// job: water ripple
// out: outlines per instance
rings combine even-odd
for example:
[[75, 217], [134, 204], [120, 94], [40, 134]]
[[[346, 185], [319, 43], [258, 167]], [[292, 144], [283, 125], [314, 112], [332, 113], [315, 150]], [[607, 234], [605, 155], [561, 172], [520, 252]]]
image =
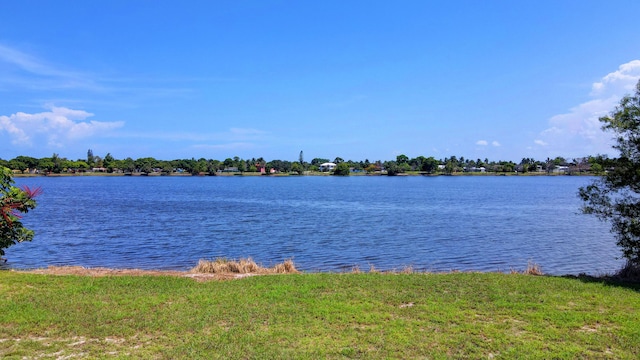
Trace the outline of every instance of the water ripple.
[[302, 177], [280, 178], [252, 177], [77, 177], [73, 178], [18, 178], [19, 185], [42, 186], [44, 190], [37, 209], [26, 216], [23, 222], [38, 233], [33, 242], [20, 244], [8, 249], [9, 266], [15, 268], [45, 267], [49, 265], [67, 265], [125, 267], [184, 270], [194, 266], [198, 259], [251, 257], [267, 266], [291, 257], [301, 269], [309, 271], [344, 271], [354, 268], [400, 269], [407, 265], [419, 270], [439, 271], [460, 270], [496, 271], [522, 270], [531, 261], [538, 263], [545, 272], [554, 274], [611, 272], [620, 267], [619, 252], [606, 226], [591, 217], [576, 214], [580, 204], [575, 192], [590, 179], [575, 177], [423, 177], [399, 178], [377, 177]]

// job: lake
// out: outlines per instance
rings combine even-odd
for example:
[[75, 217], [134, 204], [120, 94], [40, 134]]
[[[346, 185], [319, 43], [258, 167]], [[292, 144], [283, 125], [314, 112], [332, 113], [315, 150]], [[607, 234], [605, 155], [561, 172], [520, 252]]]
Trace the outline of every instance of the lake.
[[269, 266], [291, 257], [302, 271], [349, 271], [355, 266], [366, 272], [372, 266], [380, 270], [400, 269], [410, 265], [416, 270], [439, 271], [461, 270], [498, 271], [523, 270], [530, 261], [539, 264], [543, 272], [551, 274], [600, 274], [613, 272], [622, 266], [621, 254], [607, 225], [590, 216], [579, 214], [578, 188], [594, 178], [569, 176], [467, 176], [409, 177], [363, 176], [339, 177], [318, 176], [292, 177], [105, 177], [58, 177], [16, 178], [17, 185], [41, 186], [44, 192], [38, 199], [38, 207], [23, 218], [24, 224], [37, 232], [33, 242], [18, 244], [7, 249], [8, 267], [21, 269], [63, 265], [98, 267], [188, 270], [201, 259], [252, 257], [256, 262]]

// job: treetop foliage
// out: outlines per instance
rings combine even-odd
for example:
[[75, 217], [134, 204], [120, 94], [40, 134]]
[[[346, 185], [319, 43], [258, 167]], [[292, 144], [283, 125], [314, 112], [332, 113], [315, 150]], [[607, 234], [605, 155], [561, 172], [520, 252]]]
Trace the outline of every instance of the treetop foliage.
[[610, 222], [612, 232], [617, 236], [617, 243], [622, 249], [624, 257], [634, 266], [640, 266], [640, 80], [637, 85], [635, 94], [623, 97], [616, 109], [608, 116], [600, 118], [604, 130], [614, 132], [616, 143], [613, 147], [620, 152], [619, 157], [614, 159], [602, 158], [601, 163], [606, 167], [607, 171], [602, 177], [586, 187], [580, 189], [579, 195], [584, 202], [582, 211], [587, 214], [593, 214], [602, 220]]

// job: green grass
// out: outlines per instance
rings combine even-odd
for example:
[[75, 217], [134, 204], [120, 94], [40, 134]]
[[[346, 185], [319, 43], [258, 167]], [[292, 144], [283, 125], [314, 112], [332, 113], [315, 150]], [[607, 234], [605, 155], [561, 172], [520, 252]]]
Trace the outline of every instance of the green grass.
[[5, 358], [207, 358], [240, 359], [310, 358], [588, 358], [636, 359], [640, 357], [640, 286], [616, 284], [598, 280], [488, 273], [418, 274], [312, 274], [256, 276], [240, 280], [201, 282], [179, 277], [127, 276], [99, 277], [38, 275], [1, 271], [0, 279], [0, 357]]

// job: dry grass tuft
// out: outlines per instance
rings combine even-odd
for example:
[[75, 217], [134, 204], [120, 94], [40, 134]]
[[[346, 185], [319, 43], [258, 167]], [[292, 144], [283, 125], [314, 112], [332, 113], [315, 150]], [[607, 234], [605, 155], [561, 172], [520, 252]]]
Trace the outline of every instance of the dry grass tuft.
[[415, 272], [412, 265], [408, 265], [410, 266], [405, 266], [400, 272], [400, 273], [405, 274], [411, 274], [415, 273]]
[[236, 274], [266, 274], [299, 273], [295, 266], [294, 262], [290, 259], [271, 268], [265, 268], [255, 263], [251, 258], [236, 260], [228, 260], [224, 258], [218, 258], [212, 261], [201, 259], [195, 267], [191, 269], [191, 273], [225, 274], [231, 273]]
[[296, 269], [294, 262], [290, 259], [287, 260], [282, 263], [278, 264], [277, 264], [272, 268], [275, 273], [296, 273], [300, 272]]
[[538, 276], [543, 275], [543, 273], [539, 265], [535, 263], [529, 262], [526, 269], [523, 272], [523, 274], [530, 275], [534, 275]]

